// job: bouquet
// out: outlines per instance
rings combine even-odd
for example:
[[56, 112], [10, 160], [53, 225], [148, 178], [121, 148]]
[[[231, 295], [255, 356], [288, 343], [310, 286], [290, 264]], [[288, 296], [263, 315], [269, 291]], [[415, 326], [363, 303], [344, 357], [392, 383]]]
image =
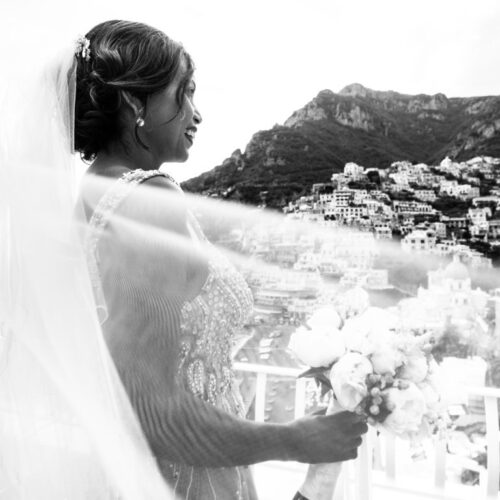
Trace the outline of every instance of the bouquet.
[[[412, 331], [404, 331], [398, 327], [398, 317], [386, 310], [366, 305], [358, 310], [342, 307], [323, 307], [315, 312], [304, 327], [300, 327], [291, 337], [289, 347], [302, 362], [311, 367], [300, 376], [313, 377], [321, 388], [322, 395], [331, 394], [331, 399], [328, 412], [347, 410], [366, 415], [369, 423], [390, 433], [414, 441], [433, 434], [443, 427], [444, 423], [436, 364], [432, 356], [433, 338], [431, 334]], [[324, 466], [311, 466], [304, 488], [310, 495], [301, 490], [303, 494], [317, 498], [331, 498], [340, 470], [340, 464], [328, 464]]]

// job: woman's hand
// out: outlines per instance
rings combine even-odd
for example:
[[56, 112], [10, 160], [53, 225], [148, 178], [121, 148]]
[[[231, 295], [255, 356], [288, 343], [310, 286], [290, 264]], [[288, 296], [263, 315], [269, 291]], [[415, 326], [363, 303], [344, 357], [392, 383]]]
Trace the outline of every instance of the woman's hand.
[[357, 458], [357, 450], [362, 441], [361, 436], [369, 430], [364, 417], [348, 411], [343, 411], [335, 414], [320, 416], [309, 416], [294, 421], [288, 424], [292, 443], [292, 455], [289, 459], [312, 464], [338, 462]]

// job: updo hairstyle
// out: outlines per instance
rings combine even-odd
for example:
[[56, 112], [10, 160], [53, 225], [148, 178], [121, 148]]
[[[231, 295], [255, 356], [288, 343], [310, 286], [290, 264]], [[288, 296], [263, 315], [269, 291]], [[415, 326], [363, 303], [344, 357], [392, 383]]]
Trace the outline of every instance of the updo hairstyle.
[[[176, 77], [183, 61], [186, 65], [186, 71], [177, 92], [176, 99], [180, 111], [187, 85], [193, 74], [194, 66], [191, 58], [182, 45], [172, 40], [162, 31], [141, 23], [114, 20], [102, 23], [94, 27], [86, 36], [90, 43], [90, 58], [77, 57], [77, 75], [75, 113], [75, 150], [80, 152], [83, 159], [89, 161], [93, 160], [98, 152], [106, 148], [111, 142], [119, 140], [122, 134], [123, 126], [120, 119], [122, 107], [125, 101], [122, 92], [126, 91], [139, 100], [143, 106], [143, 117], [147, 112], [148, 97], [168, 87]], [[147, 148], [138, 137], [136, 125], [135, 136], [141, 146]]]

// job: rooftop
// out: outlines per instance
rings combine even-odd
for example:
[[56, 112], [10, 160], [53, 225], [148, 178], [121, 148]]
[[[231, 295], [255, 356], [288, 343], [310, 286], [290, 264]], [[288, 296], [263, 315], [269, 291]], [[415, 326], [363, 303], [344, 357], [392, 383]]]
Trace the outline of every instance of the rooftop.
[[452, 262], [448, 264], [444, 270], [443, 275], [446, 278], [456, 280], [463, 280], [471, 278], [468, 270], [466, 266], [460, 262], [459, 257], [455, 256]]

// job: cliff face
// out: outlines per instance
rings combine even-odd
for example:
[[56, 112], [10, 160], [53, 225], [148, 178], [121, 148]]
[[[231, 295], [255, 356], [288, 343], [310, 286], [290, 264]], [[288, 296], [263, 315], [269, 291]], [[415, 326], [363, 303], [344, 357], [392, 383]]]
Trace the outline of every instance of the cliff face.
[[428, 95], [406, 95], [391, 91], [375, 91], [353, 83], [337, 93], [324, 89], [310, 102], [290, 116], [282, 126], [276, 126], [271, 130], [256, 132], [244, 152], [237, 150], [218, 167], [184, 183], [183, 187], [189, 191], [211, 193], [254, 203], [259, 202], [258, 192], [268, 191], [270, 205], [276, 206], [309, 189], [313, 182], [328, 182], [333, 171], [341, 171], [345, 163], [352, 161], [367, 167], [384, 168], [397, 159], [432, 164], [437, 163], [447, 156], [460, 161], [479, 155], [500, 156], [500, 96], [464, 98], [447, 98], [444, 94]]

